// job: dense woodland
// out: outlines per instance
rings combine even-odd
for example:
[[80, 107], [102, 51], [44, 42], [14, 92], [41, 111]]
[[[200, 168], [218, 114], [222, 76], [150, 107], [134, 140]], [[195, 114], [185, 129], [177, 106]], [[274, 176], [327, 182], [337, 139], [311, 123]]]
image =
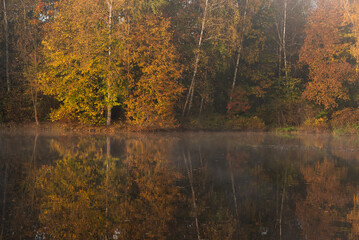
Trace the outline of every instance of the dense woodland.
[[359, 1], [355, 0], [146, 0], [2, 0], [1, 8], [0, 71], [0, 122], [43, 121], [47, 120], [96, 125], [110, 125], [116, 123], [144, 127], [174, 127], [184, 123], [199, 127], [220, 125], [232, 128], [260, 128], [264, 126], [286, 127], [291, 126], [320, 129], [330, 127], [359, 131], [359, 89], [358, 85], [359, 31]]

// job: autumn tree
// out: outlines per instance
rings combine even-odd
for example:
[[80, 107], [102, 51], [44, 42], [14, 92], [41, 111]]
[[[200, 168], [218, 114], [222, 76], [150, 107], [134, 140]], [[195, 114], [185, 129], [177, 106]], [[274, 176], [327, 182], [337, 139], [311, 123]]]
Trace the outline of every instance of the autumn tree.
[[[233, 104], [232, 103], [233, 97], [238, 96], [235, 92], [237, 81], [238, 76], [240, 76], [242, 70], [242, 78], [243, 76], [243, 72], [245, 72], [246, 66], [240, 65], [241, 61], [246, 62], [250, 64], [256, 62], [258, 59], [258, 54], [261, 50], [261, 46], [266, 41], [260, 30], [257, 29], [256, 22], [256, 18], [258, 21], [259, 14], [265, 17], [261, 20], [265, 19], [267, 14], [265, 10], [269, 8], [265, 6], [269, 3], [265, 0], [249, 1], [246, 0], [242, 2], [240, 1], [232, 3], [235, 7], [235, 11], [237, 14], [237, 16], [232, 27], [235, 29], [234, 34], [235, 45], [236, 51], [232, 52], [236, 54], [235, 58], [235, 66], [233, 75], [233, 79], [229, 96], [229, 105]], [[243, 51], [251, 51], [250, 55], [243, 56]], [[254, 39], [257, 39], [253, 42], [250, 42]], [[263, 21], [260, 23], [265, 24]], [[243, 45], [246, 43], [247, 46]]]
[[[263, 0], [258, 1], [250, 1], [242, 3], [241, 20], [234, 26], [236, 30], [236, 50], [231, 53], [230, 64], [231, 67], [227, 70], [231, 79], [230, 84], [227, 89], [229, 96], [226, 102], [227, 110], [227, 114], [240, 114], [250, 109], [254, 112], [267, 94], [273, 81], [273, 73], [274, 65], [272, 48], [271, 27], [273, 23], [272, 6], [269, 1]], [[233, 106], [243, 106], [239, 108]]]
[[312, 101], [316, 104], [323, 106], [326, 109], [336, 109], [341, 101], [345, 101], [349, 99], [347, 84], [352, 81], [353, 73], [353, 68], [349, 62], [350, 58], [349, 51], [351, 43], [347, 36], [345, 31], [348, 23], [344, 19], [344, 9], [339, 1], [329, 0], [320, 0], [308, 19], [306, 30], [306, 38], [303, 46], [300, 52], [300, 62], [309, 66], [309, 81], [306, 86], [303, 96], [306, 100]]
[[44, 8], [46, 8], [46, 3], [39, 1], [34, 3], [29, 1], [21, 1], [21, 4], [18, 4], [18, 18], [15, 25], [16, 47], [17, 58], [19, 59], [18, 68], [22, 69], [18, 73], [21, 77], [25, 79], [24, 83], [21, 88], [25, 89], [24, 94], [26, 95], [30, 95], [33, 107], [33, 112], [36, 125], [39, 125], [38, 108], [39, 94], [39, 78], [42, 56], [41, 51], [42, 49], [41, 42], [43, 38], [43, 29], [46, 25], [49, 22], [41, 19]]
[[178, 54], [172, 43], [172, 35], [170, 31], [170, 22], [163, 18], [149, 15], [145, 15], [139, 19], [132, 25], [129, 37], [129, 42], [131, 46], [131, 79], [129, 83], [128, 96], [125, 102], [127, 106], [127, 118], [136, 125], [147, 126], [155, 125], [160, 126], [172, 126], [175, 122], [175, 107], [183, 90], [179, 80], [181, 76], [182, 68], [178, 61]]
[[18, 121], [29, 118], [29, 115], [33, 113], [31, 110], [31, 95], [26, 90], [28, 89], [24, 83], [24, 76], [25, 62], [23, 56], [27, 54], [25, 52], [22, 56], [24, 39], [29, 39], [27, 35], [28, 31], [24, 29], [29, 23], [28, 19], [32, 17], [33, 7], [36, 4], [25, 3], [25, 1], [15, 0], [2, 1], [1, 7], [2, 19], [2, 38], [1, 59], [3, 68], [1, 73], [4, 85], [2, 86], [6, 86], [6, 92], [2, 92], [4, 97], [4, 102], [8, 103], [4, 105], [5, 119], [9, 120]]
[[[46, 94], [53, 95], [61, 104], [60, 108], [54, 111], [51, 116], [53, 120], [65, 118], [90, 123], [100, 123], [104, 122], [104, 110], [107, 109], [107, 114], [110, 114], [111, 107], [117, 104], [117, 97], [123, 95], [122, 86], [122, 78], [117, 74], [122, 61], [120, 57], [109, 54], [112, 48], [122, 48], [121, 39], [111, 39], [109, 31], [113, 32], [122, 27], [124, 23], [122, 22], [109, 26], [108, 4], [96, 1], [85, 1], [81, 2], [69, 0], [64, 0], [57, 3], [57, 14], [53, 22], [46, 31], [46, 36], [44, 40], [45, 71], [42, 73], [41, 82], [42, 89]], [[111, 18], [116, 18], [114, 12]], [[114, 5], [112, 11], [116, 11]], [[114, 66], [118, 66], [116, 70]]]
[[185, 63], [190, 63], [186, 68], [184, 73], [185, 83], [188, 87], [184, 102], [184, 106], [182, 110], [182, 116], [188, 116], [191, 110], [194, 105], [199, 106], [200, 113], [205, 104], [213, 103], [215, 98], [214, 95], [215, 90], [223, 88], [223, 82], [219, 85], [216, 84], [217, 73], [224, 71], [228, 66], [228, 59], [236, 46], [234, 46], [236, 30], [233, 24], [239, 21], [239, 12], [237, 8], [237, 1], [227, 0], [226, 1], [211, 0], [207, 1], [180, 2], [179, 13], [174, 18], [174, 24], [177, 30], [175, 33], [176, 40], [181, 53], [181, 60]]
[[9, 65], [9, 24], [8, 3], [4, 0], [2, 1], [3, 9], [3, 18], [5, 41], [5, 72], [6, 84], [7, 92], [10, 92], [11, 88], [11, 83], [9, 71], [10, 66]]
[[[356, 59], [355, 68], [356, 72], [358, 72], [359, 52], [359, 3], [358, 1], [354, 1], [344, 0], [344, 2], [345, 20], [349, 22], [350, 23], [351, 33], [352, 38], [354, 38], [355, 42], [354, 44], [351, 44], [350, 51], [351, 55]], [[350, 98], [352, 101], [351, 100], [351, 105], [355, 107], [358, 107], [359, 101], [359, 93], [358, 80], [356, 76], [356, 82], [350, 86], [349, 91]]]

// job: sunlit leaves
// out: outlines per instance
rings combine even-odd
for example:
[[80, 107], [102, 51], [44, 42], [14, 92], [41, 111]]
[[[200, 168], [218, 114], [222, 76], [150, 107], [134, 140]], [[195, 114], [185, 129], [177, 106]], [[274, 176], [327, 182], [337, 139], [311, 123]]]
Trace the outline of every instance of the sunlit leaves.
[[171, 42], [172, 36], [169, 30], [170, 22], [165, 19], [152, 16], [144, 16], [138, 23], [133, 26], [133, 32], [130, 36], [130, 41], [132, 45], [132, 56], [134, 67], [134, 75], [130, 83], [128, 99], [125, 101], [128, 109], [127, 116], [135, 125], [154, 125], [161, 126], [165, 125], [170, 126], [175, 123], [175, 105], [184, 89], [178, 81], [181, 76], [182, 68], [178, 61], [178, 56], [174, 47]]
[[322, 106], [327, 109], [332, 109], [338, 107], [339, 100], [349, 100], [348, 90], [345, 83], [349, 81], [353, 73], [353, 68], [349, 63], [349, 42], [346, 38], [343, 31], [345, 25], [343, 8], [338, 1], [328, 0], [320, 0], [317, 7], [309, 17], [306, 31], [307, 35], [303, 46], [300, 53], [300, 62], [308, 64], [310, 71], [309, 76], [310, 80], [303, 94], [304, 98]]
[[[53, 120], [66, 119], [74, 120], [87, 123], [98, 124], [103, 122], [104, 108], [109, 105], [112, 106], [116, 105], [116, 97], [123, 95], [122, 80], [122, 76], [117, 74], [121, 70], [113, 71], [109, 64], [120, 66], [122, 59], [118, 54], [114, 56], [112, 62], [109, 62], [108, 48], [109, 42], [108, 27], [106, 23], [107, 11], [107, 7], [103, 2], [93, 1], [80, 1], [64, 0], [59, 2], [58, 7], [58, 14], [54, 23], [52, 23], [43, 42], [45, 59], [45, 66], [41, 81], [42, 90], [47, 94], [52, 95], [61, 102], [61, 107], [53, 112], [51, 116]], [[123, 48], [122, 39], [116, 39], [117, 41], [111, 42], [112, 47]], [[110, 91], [114, 101], [108, 102], [107, 95]], [[113, 87], [109, 90], [106, 84], [110, 78]], [[114, 27], [114, 31], [120, 29], [124, 23]]]

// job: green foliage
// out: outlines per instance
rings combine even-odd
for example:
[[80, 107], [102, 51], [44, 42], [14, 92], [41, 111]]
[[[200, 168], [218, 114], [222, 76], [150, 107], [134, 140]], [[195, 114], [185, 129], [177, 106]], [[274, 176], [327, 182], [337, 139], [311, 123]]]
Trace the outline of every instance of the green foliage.
[[288, 133], [295, 132], [299, 129], [298, 128], [293, 126], [290, 126], [282, 128], [277, 128], [276, 131], [283, 133]]

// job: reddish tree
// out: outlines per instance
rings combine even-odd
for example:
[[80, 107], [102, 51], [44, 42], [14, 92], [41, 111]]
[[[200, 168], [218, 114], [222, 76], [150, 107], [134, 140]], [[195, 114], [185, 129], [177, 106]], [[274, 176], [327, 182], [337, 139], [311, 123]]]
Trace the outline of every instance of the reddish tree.
[[227, 105], [228, 113], [233, 114], [243, 112], [245, 112], [250, 109], [250, 107], [248, 97], [248, 93], [241, 88], [242, 87], [237, 87], [237, 88], [233, 94], [233, 97], [231, 102]]
[[303, 94], [304, 98], [317, 104], [323, 106], [327, 109], [332, 109], [338, 107], [338, 101], [349, 99], [348, 90], [345, 85], [350, 79], [354, 71], [353, 67], [348, 63], [350, 45], [344, 31], [347, 24], [344, 18], [344, 9], [337, 0], [318, 0], [317, 5], [309, 17], [306, 29], [306, 38], [303, 46], [300, 52], [300, 62], [308, 65], [310, 72], [309, 77], [310, 79]]

